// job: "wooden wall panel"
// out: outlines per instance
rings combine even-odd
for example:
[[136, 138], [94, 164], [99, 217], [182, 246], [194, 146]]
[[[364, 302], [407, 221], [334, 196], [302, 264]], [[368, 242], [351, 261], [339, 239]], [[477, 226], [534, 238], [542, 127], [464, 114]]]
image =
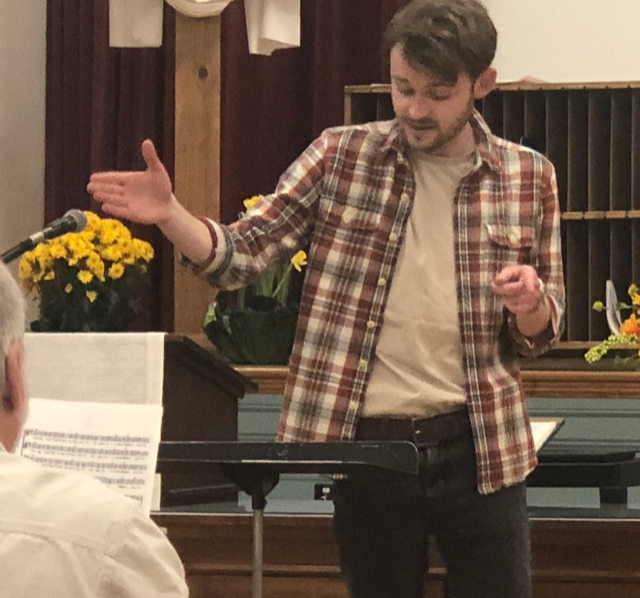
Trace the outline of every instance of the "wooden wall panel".
[[586, 91], [577, 91], [569, 94], [568, 111], [568, 173], [567, 196], [567, 211], [584, 211], [588, 209], [588, 95]]
[[546, 138], [545, 143], [547, 156], [555, 166], [560, 207], [562, 211], [567, 211], [568, 160], [568, 95], [566, 91], [547, 91], [546, 96], [546, 108], [545, 113], [546, 119], [545, 128]]
[[632, 113], [631, 117], [632, 127], [631, 178], [632, 209], [640, 209], [640, 89], [632, 89]]
[[610, 165], [610, 201], [609, 210], [625, 210], [632, 209], [631, 198], [632, 146], [632, 90], [613, 90], [611, 97], [611, 142]]
[[[582, 597], [623, 598], [640, 596], [640, 521], [613, 520], [533, 519], [531, 523], [534, 590], [534, 598]], [[245, 598], [251, 594], [251, 540], [252, 520], [251, 515], [158, 513], [153, 516], [157, 524], [168, 529], [168, 535], [184, 562], [192, 598]], [[330, 516], [296, 515], [265, 515], [265, 545], [264, 598], [346, 598], [345, 588], [340, 578]], [[443, 598], [444, 570], [433, 545], [431, 551], [431, 566], [426, 578], [433, 592], [426, 594], [430, 598]]]
[[610, 209], [610, 156], [611, 116], [611, 98], [609, 90], [589, 90], [588, 95], [588, 128], [587, 149], [588, 156], [587, 160], [588, 176], [587, 186], [588, 196], [588, 211], [605, 211]]

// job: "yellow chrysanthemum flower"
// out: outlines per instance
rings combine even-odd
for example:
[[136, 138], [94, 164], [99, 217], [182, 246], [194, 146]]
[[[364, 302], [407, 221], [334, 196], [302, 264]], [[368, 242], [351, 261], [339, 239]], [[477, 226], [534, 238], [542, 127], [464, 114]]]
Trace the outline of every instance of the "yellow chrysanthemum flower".
[[36, 260], [39, 266], [40, 270], [44, 271], [52, 265], [53, 260], [48, 247], [46, 244], [41, 243], [34, 248], [33, 253]]
[[97, 292], [93, 291], [87, 291], [86, 294], [87, 297], [92, 304], [96, 299], [97, 297]]
[[103, 239], [107, 237], [113, 239], [112, 243], [116, 240], [131, 240], [131, 234], [128, 228], [123, 225], [120, 221], [113, 219], [103, 219]]
[[87, 224], [85, 229], [93, 232], [97, 231], [101, 228], [101, 224], [102, 220], [94, 213], [89, 211], [85, 211], [83, 212], [87, 219]]
[[78, 235], [70, 234], [67, 242], [71, 255], [68, 261], [69, 265], [76, 265], [79, 261], [81, 259], [88, 256], [92, 250], [91, 245]]
[[152, 246], [148, 243], [139, 239], [133, 239], [133, 252], [134, 256], [148, 262], [154, 257], [154, 252]]
[[86, 266], [99, 280], [104, 281], [105, 279], [104, 275], [105, 269], [105, 265], [100, 256], [97, 252], [93, 251], [89, 255], [86, 260]]
[[121, 278], [124, 273], [125, 269], [123, 265], [119, 263], [113, 263], [109, 268], [108, 272], [108, 276], [112, 279], [117, 279]]
[[118, 230], [113, 227], [110, 227], [103, 230], [101, 237], [101, 242], [106, 245], [110, 245], [116, 243], [119, 238], [119, 234]]
[[122, 258], [121, 256], [122, 263], [126, 265], [130, 265], [134, 264], [137, 258], [136, 257], [132, 241], [128, 242], [125, 242], [120, 245], [120, 248], [122, 252]]
[[121, 260], [123, 256], [122, 251], [117, 245], [111, 245], [103, 249], [101, 256], [105, 260], [113, 262], [117, 262]]
[[56, 259], [61, 258], [66, 258], [67, 254], [67, 249], [65, 245], [61, 243], [57, 238], [51, 244], [49, 250], [52, 257]]
[[27, 259], [21, 259], [19, 263], [18, 270], [18, 277], [21, 282], [25, 282], [30, 280], [32, 275], [32, 267], [31, 262]]
[[77, 277], [83, 284], [88, 284], [93, 279], [93, 275], [90, 271], [86, 270], [82, 270], [78, 272]]

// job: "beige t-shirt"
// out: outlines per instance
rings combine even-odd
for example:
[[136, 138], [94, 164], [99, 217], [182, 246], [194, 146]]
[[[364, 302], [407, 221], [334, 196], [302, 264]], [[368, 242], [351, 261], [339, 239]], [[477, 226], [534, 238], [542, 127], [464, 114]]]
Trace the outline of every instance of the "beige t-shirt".
[[410, 154], [410, 160], [415, 172], [416, 196], [388, 299], [371, 379], [367, 389], [363, 415], [368, 416], [429, 416], [454, 410], [466, 402], [461, 354], [454, 255], [453, 202], [461, 178], [470, 172], [475, 154], [459, 158], [444, 158], [413, 150]]
[[43, 468], [34, 462], [6, 452], [0, 443], [0, 598], [187, 598], [189, 592], [185, 582], [183, 566], [176, 552], [162, 532], [139, 508], [136, 502], [117, 493], [89, 476]]

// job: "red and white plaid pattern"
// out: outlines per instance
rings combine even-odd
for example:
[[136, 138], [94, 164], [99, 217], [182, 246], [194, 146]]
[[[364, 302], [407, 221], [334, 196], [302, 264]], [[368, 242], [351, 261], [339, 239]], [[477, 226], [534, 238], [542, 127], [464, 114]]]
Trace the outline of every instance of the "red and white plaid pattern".
[[[301, 301], [299, 323], [286, 386], [278, 439], [285, 441], [351, 440], [362, 408], [391, 281], [415, 195], [415, 184], [404, 138], [395, 120], [365, 125], [333, 128], [324, 132], [283, 175], [275, 192], [257, 203], [242, 220], [230, 226], [216, 227], [226, 243], [226, 256], [202, 274], [215, 286], [229, 289], [244, 286], [276, 260], [287, 259], [300, 249], [310, 247]], [[558, 204], [554, 169], [550, 162], [536, 152], [493, 136], [477, 112], [472, 121], [478, 147], [476, 164], [470, 174], [462, 179], [454, 204], [455, 257], [458, 286], [458, 308], [468, 404], [477, 452], [478, 489], [485, 494], [523, 480], [536, 463], [515, 353], [538, 355], [559, 337], [564, 304]], [[518, 263], [531, 264], [545, 283], [552, 305], [552, 325], [535, 339], [527, 339], [518, 333], [512, 316], [506, 313], [490, 283], [504, 266]]]

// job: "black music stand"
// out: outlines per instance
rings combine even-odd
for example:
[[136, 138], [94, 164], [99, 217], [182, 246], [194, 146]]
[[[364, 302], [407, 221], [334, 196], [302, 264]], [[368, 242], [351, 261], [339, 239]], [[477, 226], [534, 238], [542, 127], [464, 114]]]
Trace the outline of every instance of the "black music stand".
[[418, 451], [414, 444], [402, 441], [384, 442], [323, 442], [301, 443], [265, 442], [233, 442], [160, 442], [157, 471], [161, 473], [181, 471], [187, 468], [192, 472], [211, 472], [220, 471], [252, 498], [253, 522], [253, 547], [252, 598], [262, 598], [263, 556], [263, 518], [267, 495], [278, 483], [280, 473], [303, 473], [346, 474], [360, 468], [381, 468], [415, 475], [418, 470]]

